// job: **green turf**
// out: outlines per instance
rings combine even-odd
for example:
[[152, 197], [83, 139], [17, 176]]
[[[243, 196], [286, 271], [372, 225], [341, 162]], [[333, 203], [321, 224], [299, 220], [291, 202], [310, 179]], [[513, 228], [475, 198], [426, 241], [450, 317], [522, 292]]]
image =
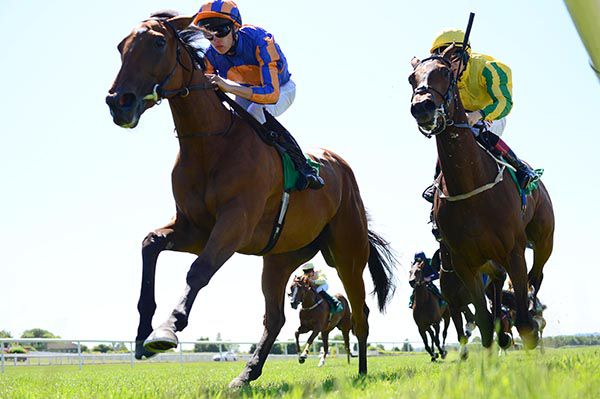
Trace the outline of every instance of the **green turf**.
[[426, 355], [385, 356], [369, 358], [369, 375], [364, 378], [357, 377], [357, 359], [352, 359], [352, 364], [347, 366], [344, 358], [329, 359], [324, 368], [316, 368], [318, 360], [315, 356], [302, 365], [293, 360], [268, 360], [262, 377], [247, 388], [237, 391], [229, 391], [226, 384], [242, 370], [243, 362], [227, 363], [151, 364], [138, 362], [133, 369], [128, 365], [86, 365], [81, 371], [75, 366], [52, 366], [6, 367], [4, 375], [0, 375], [0, 398], [202, 398], [207, 397], [230, 398], [401, 398], [484, 398], [488, 399], [501, 398], [600, 398], [600, 347], [548, 350], [544, 356], [537, 352], [510, 352], [505, 358], [483, 352], [473, 353], [467, 362], [458, 362], [456, 353], [451, 353], [447, 360], [432, 364]]

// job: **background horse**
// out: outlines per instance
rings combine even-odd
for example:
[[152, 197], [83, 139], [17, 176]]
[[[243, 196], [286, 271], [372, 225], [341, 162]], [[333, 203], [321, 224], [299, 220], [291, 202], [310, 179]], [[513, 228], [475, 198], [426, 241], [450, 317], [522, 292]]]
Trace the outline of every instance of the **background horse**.
[[[482, 345], [490, 347], [493, 335], [493, 321], [487, 307], [480, 273], [492, 264], [507, 271], [514, 285], [517, 307], [516, 325], [527, 349], [537, 345], [537, 327], [527, 310], [528, 281], [539, 293], [542, 277], [542, 270], [553, 249], [554, 217], [549, 195], [543, 183], [527, 197], [528, 205], [524, 213], [521, 207], [520, 193], [508, 172], [503, 169], [484, 151], [479, 147], [467, 122], [466, 114], [458, 94], [457, 83], [459, 71], [460, 57], [452, 57], [456, 47], [450, 46], [442, 56], [433, 56], [421, 61], [412, 59], [413, 70], [408, 79], [413, 88], [411, 111], [422, 133], [429, 137], [435, 135], [442, 174], [439, 179], [438, 188], [434, 202], [434, 216], [450, 255], [444, 264], [451, 264], [470, 294], [476, 310], [476, 320], [482, 336]], [[534, 249], [534, 263], [528, 277], [524, 253], [529, 241]], [[494, 298], [494, 309], [498, 307], [501, 293]]]
[[[295, 278], [293, 283], [290, 288], [290, 300], [292, 308], [296, 309], [300, 303], [302, 306], [299, 315], [300, 321], [300, 325], [295, 334], [297, 352], [299, 356], [299, 362], [303, 364], [309, 354], [309, 349], [317, 335], [321, 332], [321, 338], [323, 342], [323, 353], [320, 358], [319, 367], [323, 366], [327, 355], [329, 346], [328, 341], [328, 335], [336, 327], [342, 332], [348, 363], [350, 363], [350, 358], [349, 333], [352, 328], [351, 314], [349, 305], [347, 300], [342, 294], [335, 294], [336, 298], [343, 304], [343, 311], [333, 315], [330, 314], [330, 307], [326, 300], [315, 291], [314, 286], [307, 277], [301, 276]], [[312, 331], [302, 352], [300, 350], [299, 335]]]
[[[431, 361], [435, 361], [438, 357], [438, 353], [435, 352], [436, 345], [443, 360], [446, 357], [445, 342], [450, 321], [450, 311], [447, 305], [440, 307], [438, 296], [433, 293], [429, 289], [422, 273], [422, 268], [425, 262], [417, 262], [412, 265], [410, 273], [410, 279], [411, 283], [414, 287], [413, 316], [424, 344], [425, 348], [431, 357]], [[440, 324], [442, 319], [444, 320], [443, 341], [441, 345], [439, 340]], [[430, 347], [428, 343], [427, 332], [432, 342]]]
[[[204, 61], [194, 43], [201, 35], [198, 31], [187, 29], [193, 18], [162, 13], [140, 23], [118, 44], [122, 65], [106, 99], [115, 124], [134, 129], [143, 113], [163, 99], [168, 99], [180, 148], [172, 173], [172, 188], [176, 206], [176, 215], [168, 224], [148, 234], [142, 245], [142, 284], [138, 307], [140, 318], [136, 340], [136, 358], [151, 357], [155, 352], [169, 350], [179, 344], [175, 333], [185, 328], [197, 294], [234, 253], [261, 255], [270, 240], [275, 220], [279, 219], [283, 190], [282, 162], [275, 149], [264, 144], [248, 123], [225, 107], [203, 73]], [[284, 302], [286, 283], [294, 270], [320, 252], [329, 266], [336, 268], [352, 307], [353, 330], [359, 342], [359, 374], [367, 373], [368, 308], [365, 303], [363, 271], [367, 261], [377, 296], [379, 309], [383, 310], [394, 289], [392, 278], [395, 260], [386, 242], [368, 228], [367, 217], [354, 175], [348, 164], [334, 152], [324, 151], [311, 157], [321, 165], [320, 173], [327, 185], [322, 189], [292, 193], [283, 231], [275, 246], [263, 256], [262, 290], [265, 298], [264, 334], [242, 373], [229, 384], [236, 388], [259, 377], [268, 354], [285, 321]], [[189, 270], [183, 295], [167, 320], [154, 330], [151, 322], [155, 311], [155, 269], [158, 256], [164, 250], [186, 252], [198, 255]]]
[[[547, 307], [546, 305], [542, 304], [541, 300], [537, 296], [530, 292], [529, 297], [529, 312], [532, 318], [537, 322], [539, 329], [540, 350], [544, 353], [543, 338], [543, 331], [546, 326], [546, 321], [543, 315], [543, 313]], [[516, 301], [513, 290], [511, 289], [509, 283], [509, 289], [503, 291], [502, 301], [502, 305], [507, 316], [503, 319], [507, 325], [509, 330], [511, 330], [516, 316]]]

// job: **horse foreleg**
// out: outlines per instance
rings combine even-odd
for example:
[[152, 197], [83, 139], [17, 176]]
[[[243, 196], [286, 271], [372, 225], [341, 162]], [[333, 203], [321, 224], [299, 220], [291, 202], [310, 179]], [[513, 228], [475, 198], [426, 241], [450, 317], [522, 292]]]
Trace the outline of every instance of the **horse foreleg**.
[[325, 364], [325, 360], [328, 354], [329, 345], [328, 344], [328, 336], [329, 332], [323, 331], [321, 334], [321, 338], [323, 342], [323, 353], [319, 362], [319, 367], [321, 367]]
[[156, 309], [155, 294], [155, 275], [157, 260], [160, 253], [164, 250], [186, 251], [183, 237], [189, 237], [189, 234], [177, 234], [174, 224], [172, 224], [148, 234], [143, 241], [142, 246], [142, 255], [143, 265], [141, 291], [137, 307], [140, 317], [136, 338], [135, 359], [149, 358], [157, 354], [156, 353], [145, 349], [143, 345], [145, 339], [149, 336], [152, 331], [152, 320]]
[[[431, 332], [429, 332], [429, 328], [424, 329], [419, 327], [419, 334], [420, 334], [424, 344], [425, 350], [429, 353], [431, 357], [431, 361], [435, 361], [436, 356], [434, 351], [432, 347], [430, 347], [428, 343], [427, 333], [428, 331], [431, 335]], [[432, 344], [433, 346], [433, 341]]]
[[455, 270], [471, 296], [471, 301], [476, 308], [475, 317], [476, 321], [481, 333], [482, 345], [487, 348], [491, 346], [493, 338], [493, 326], [491, 314], [489, 313], [480, 274], [475, 272], [463, 263], [457, 260], [457, 256], [452, 253], [452, 258]]
[[538, 329], [537, 325], [533, 320], [528, 310], [529, 301], [528, 294], [528, 281], [523, 248], [515, 248], [510, 256], [509, 266], [507, 270], [511, 279], [513, 285], [516, 304], [516, 320], [515, 324], [524, 344], [525, 348], [530, 349], [535, 348], [538, 342]]
[[240, 387], [256, 379], [261, 375], [264, 364], [273, 345], [285, 321], [284, 308], [284, 301], [286, 284], [292, 272], [301, 264], [312, 258], [317, 250], [310, 247], [306, 247], [293, 253], [266, 256], [263, 258], [262, 289], [265, 302], [264, 331], [254, 353], [239, 376], [232, 380], [229, 386], [233, 388]]

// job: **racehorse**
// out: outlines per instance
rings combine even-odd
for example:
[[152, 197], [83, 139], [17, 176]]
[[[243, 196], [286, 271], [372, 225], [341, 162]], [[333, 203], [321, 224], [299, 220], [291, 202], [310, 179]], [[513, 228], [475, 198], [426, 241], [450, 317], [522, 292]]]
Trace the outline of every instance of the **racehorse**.
[[[439, 298], [427, 287], [428, 283], [424, 279], [422, 271], [424, 262], [414, 262], [410, 272], [410, 277], [411, 285], [414, 285], [413, 316], [424, 344], [425, 348], [431, 357], [431, 361], [435, 361], [440, 355], [443, 360], [446, 357], [445, 342], [450, 321], [450, 311], [447, 305], [440, 307]], [[444, 322], [444, 327], [442, 335], [443, 341], [441, 345], [439, 337], [440, 329], [440, 323], [443, 318]], [[432, 341], [431, 348], [428, 344], [427, 332]], [[435, 351], [435, 345], [439, 349], [439, 355]]]
[[[336, 294], [337, 299], [343, 304], [343, 311], [331, 316], [329, 304], [314, 290], [314, 286], [307, 277], [301, 276], [296, 276], [290, 288], [290, 302], [293, 309], [297, 308], [300, 303], [302, 306], [299, 314], [300, 320], [300, 325], [295, 334], [297, 352], [299, 356], [299, 362], [303, 364], [308, 356], [309, 349], [317, 335], [321, 332], [321, 338], [323, 342], [323, 353], [320, 358], [319, 367], [323, 366], [327, 355], [329, 346], [328, 339], [329, 333], [336, 327], [342, 332], [348, 363], [350, 363], [350, 356], [349, 333], [352, 328], [351, 311], [347, 300], [342, 294]], [[299, 335], [312, 331], [302, 352], [300, 350]]]
[[[284, 189], [281, 158], [273, 147], [265, 145], [248, 123], [223, 104], [203, 73], [203, 55], [195, 45], [201, 33], [188, 27], [193, 17], [161, 12], [140, 23], [118, 45], [122, 64], [106, 99], [115, 124], [127, 128], [135, 128], [144, 112], [166, 98], [169, 102], [179, 144], [179, 153], [172, 172], [172, 189], [176, 206], [176, 215], [169, 223], [148, 234], [142, 244], [142, 282], [138, 308], [140, 317], [136, 340], [136, 358], [141, 359], [178, 346], [177, 332], [185, 328], [197, 294], [234, 253], [263, 256], [262, 290], [265, 300], [264, 332], [253, 355], [239, 376], [231, 382], [230, 387], [239, 387], [259, 377], [268, 354], [285, 321], [284, 302], [286, 283], [293, 270], [313, 257], [320, 251], [329, 266], [336, 268], [352, 307], [353, 330], [359, 343], [359, 374], [367, 373], [368, 308], [365, 303], [365, 289], [362, 274], [367, 261], [372, 276], [379, 309], [383, 311], [394, 290], [393, 275], [395, 260], [388, 243], [368, 228], [366, 213], [352, 169], [339, 155], [327, 150], [311, 158], [320, 164], [320, 173], [326, 183], [325, 188], [291, 193], [284, 229], [276, 244], [262, 255], [270, 239], [274, 224], [280, 217], [280, 206]], [[183, 295], [166, 321], [154, 330], [151, 322], [155, 311], [155, 272], [158, 255], [164, 250], [186, 252], [198, 255], [189, 270]]]
[[[415, 58], [411, 62], [414, 69], [408, 79], [413, 88], [411, 111], [419, 126], [419, 130], [428, 137], [435, 136], [439, 160], [442, 173], [438, 179], [433, 213], [443, 240], [449, 251], [449, 257], [442, 263], [451, 264], [472, 298], [476, 311], [476, 320], [482, 336], [482, 345], [490, 347], [493, 336], [493, 322], [487, 307], [480, 272], [485, 271], [492, 264], [507, 271], [514, 285], [517, 307], [516, 325], [526, 347], [531, 349], [537, 345], [537, 327], [527, 311], [527, 300], [528, 283], [532, 285], [537, 295], [540, 288], [543, 267], [552, 252], [554, 227], [554, 218], [551, 201], [544, 184], [540, 181], [537, 189], [527, 196], [527, 206], [523, 210], [519, 191], [507, 171], [488, 154], [479, 147], [468, 123], [465, 111], [458, 94], [457, 83], [461, 57], [452, 57], [457, 47], [452, 45], [440, 56], [432, 56], [421, 61]], [[524, 253], [529, 241], [534, 249], [534, 262], [528, 277]], [[500, 294], [496, 295], [494, 307], [499, 307]]]

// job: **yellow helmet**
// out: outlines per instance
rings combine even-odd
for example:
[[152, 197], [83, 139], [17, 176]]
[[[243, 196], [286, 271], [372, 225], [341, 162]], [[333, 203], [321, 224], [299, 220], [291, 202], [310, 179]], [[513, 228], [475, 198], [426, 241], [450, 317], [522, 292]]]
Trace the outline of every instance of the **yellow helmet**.
[[[462, 47], [465, 34], [464, 30], [458, 29], [451, 29], [441, 32], [434, 40], [430, 52], [433, 54], [438, 48], [450, 46], [453, 42], [457, 46]], [[467, 52], [470, 53], [470, 43], [468, 43]]]

